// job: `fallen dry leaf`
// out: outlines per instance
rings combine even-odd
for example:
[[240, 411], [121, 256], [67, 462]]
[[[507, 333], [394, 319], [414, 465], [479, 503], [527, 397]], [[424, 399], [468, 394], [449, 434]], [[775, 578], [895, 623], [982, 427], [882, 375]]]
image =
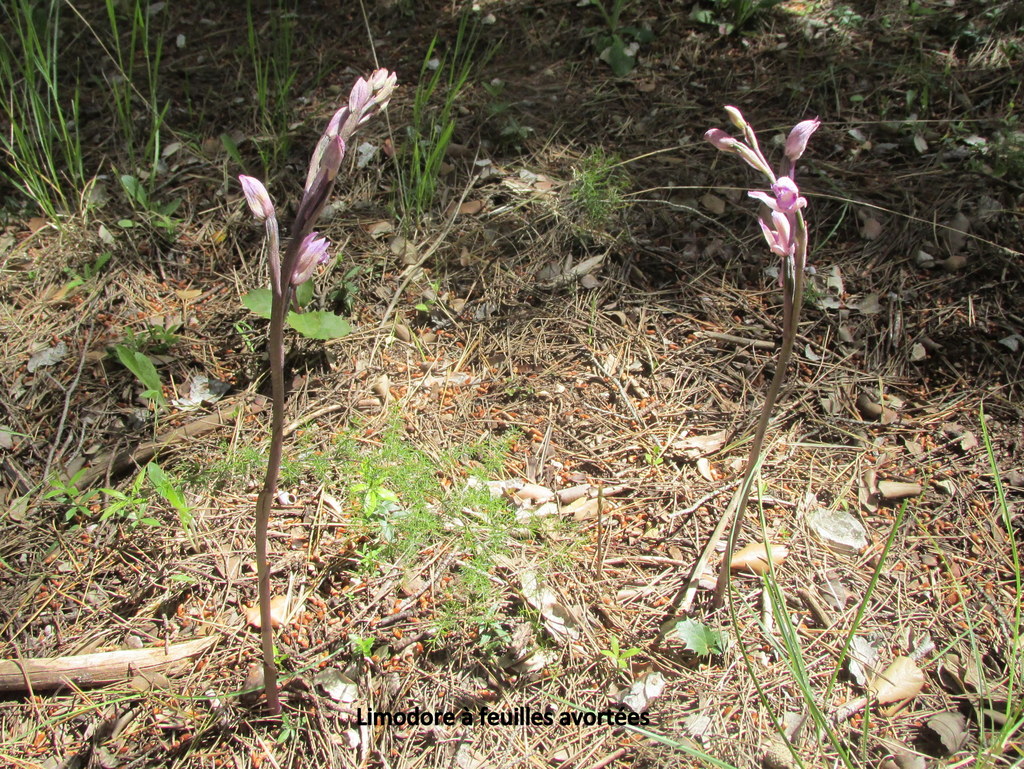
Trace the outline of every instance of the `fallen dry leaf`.
[[725, 444], [727, 437], [727, 431], [720, 431], [715, 433], [704, 435], [692, 435], [672, 442], [671, 449], [674, 454], [692, 460], [716, 452]]
[[949, 754], [957, 753], [967, 740], [966, 722], [963, 716], [957, 712], [941, 712], [928, 719], [926, 726], [937, 735]]
[[[759, 575], [767, 573], [769, 569], [768, 556], [769, 547], [764, 543], [750, 543], [734, 553], [731, 562], [731, 570], [743, 572], [749, 571]], [[770, 545], [772, 563], [776, 566], [780, 565], [788, 555], [788, 548], [781, 545]]]
[[[288, 597], [284, 595], [280, 595], [271, 597], [271, 623], [272, 627], [277, 628], [283, 625], [288, 617]], [[247, 624], [257, 629], [261, 628], [259, 604], [255, 604], [246, 607], [244, 611]]]
[[922, 690], [924, 683], [924, 676], [922, 672], [911, 658], [906, 656], [900, 656], [895, 658], [889, 666], [870, 683], [868, 690], [881, 705], [909, 699], [914, 697]]
[[723, 214], [726, 209], [726, 201], [723, 199], [711, 193], [707, 193], [700, 200], [701, 205], [712, 213], [718, 215]]
[[462, 203], [458, 208], [458, 214], [463, 215], [474, 215], [479, 213], [485, 208], [485, 201], [481, 200], [470, 200]]
[[884, 499], [891, 501], [915, 497], [921, 494], [922, 490], [921, 484], [915, 483], [883, 480], [878, 482], [878, 491]]
[[860, 229], [860, 233], [863, 238], [867, 240], [875, 240], [881, 235], [884, 229], [883, 225], [876, 219], [872, 217], [868, 217], [862, 224]]

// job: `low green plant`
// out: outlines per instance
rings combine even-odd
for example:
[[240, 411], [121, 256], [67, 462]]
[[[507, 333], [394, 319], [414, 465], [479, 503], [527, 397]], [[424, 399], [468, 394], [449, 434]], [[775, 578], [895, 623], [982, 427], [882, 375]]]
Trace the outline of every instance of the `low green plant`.
[[65, 519], [69, 521], [79, 517], [89, 517], [92, 513], [89, 504], [97, 492], [93, 489], [82, 493], [77, 486], [87, 471], [83, 468], [67, 479], [57, 473], [49, 480], [50, 490], [43, 495], [44, 499], [53, 500], [66, 506]]
[[741, 32], [747, 28], [769, 9], [783, 2], [783, 0], [711, 0], [712, 9], [703, 8], [699, 4], [691, 11], [690, 18], [700, 23], [718, 27], [723, 34], [728, 35]]
[[599, 652], [608, 658], [617, 669], [622, 670], [629, 670], [630, 666], [629, 659], [642, 652], [639, 648], [633, 647], [626, 649], [621, 648], [618, 637], [613, 635], [609, 641], [609, 649], [603, 649]]
[[[172, 237], [180, 223], [173, 215], [181, 205], [181, 199], [176, 199], [166, 203], [158, 203], [152, 200], [144, 186], [137, 177], [129, 174], [123, 174], [118, 177], [122, 188], [134, 208], [144, 216], [147, 224], [163, 230]], [[135, 226], [134, 220], [123, 219], [118, 222], [123, 227], [129, 228]]]
[[93, 519], [95, 509], [100, 508], [99, 516], [96, 520], [101, 523], [113, 519], [134, 528], [138, 526], [160, 526], [159, 520], [147, 514], [151, 498], [143, 491], [147, 480], [155, 492], [175, 509], [184, 530], [188, 531], [192, 521], [191, 510], [180, 491], [169, 476], [154, 460], [139, 471], [126, 491], [110, 488], [79, 490], [78, 485], [85, 473], [84, 468], [68, 479], [57, 475], [49, 480], [50, 490], [44, 494], [44, 498], [65, 505], [65, 521]]
[[0, 172], [20, 192], [35, 203], [50, 221], [58, 222], [60, 215], [76, 208], [75, 200], [86, 186], [87, 178], [83, 162], [81, 139], [77, 130], [79, 122], [79, 92], [73, 76], [62, 67], [59, 55], [63, 45], [60, 20], [64, 0], [14, 0], [4, 4], [0, 16], [6, 33], [0, 36], [0, 90], [4, 95], [0, 102], [0, 121], [6, 125], [0, 136], [0, 148], [6, 160]]
[[282, 744], [289, 741], [296, 740], [303, 731], [308, 728], [307, 723], [307, 717], [284, 712], [282, 716], [281, 730], [275, 739], [278, 744]]
[[133, 373], [145, 388], [141, 397], [148, 399], [157, 407], [163, 407], [167, 405], [162, 389], [162, 383], [159, 375], [151, 359], [145, 354], [126, 345], [120, 344], [114, 347], [115, 354], [120, 363]]
[[505, 82], [496, 78], [487, 83], [481, 83], [484, 89], [491, 98], [487, 106], [487, 113], [490, 120], [497, 125], [496, 135], [492, 138], [501, 149], [521, 149], [523, 144], [535, 132], [532, 127], [522, 124], [513, 113], [513, 106], [511, 102], [504, 99]]
[[357, 280], [363, 270], [363, 266], [355, 265], [346, 271], [340, 282], [330, 293], [328, 298], [332, 306], [338, 306], [346, 314], [351, 314], [355, 308], [355, 299], [358, 293], [359, 287]]
[[254, 0], [246, 0], [246, 39], [248, 56], [252, 71], [251, 81], [256, 89], [254, 104], [254, 122], [260, 129], [255, 141], [264, 173], [278, 166], [287, 155], [291, 144], [290, 122], [293, 116], [291, 109], [291, 92], [298, 70], [294, 60], [295, 31], [298, 20], [295, 0], [275, 0], [267, 16], [266, 29], [259, 29], [255, 17]]
[[142, 353], [159, 355], [166, 354], [179, 340], [178, 332], [181, 324], [172, 324], [168, 326], [157, 324], [148, 324], [141, 332], [136, 332], [130, 328], [126, 328], [123, 345], [131, 349]]
[[626, 77], [636, 66], [636, 56], [641, 45], [651, 42], [654, 38], [653, 32], [646, 28], [622, 24], [622, 13], [629, 4], [629, 0], [611, 0], [606, 4], [605, 0], [589, 0], [589, 4], [595, 7], [601, 15], [604, 25], [587, 29], [585, 33], [591, 36], [600, 58], [607, 63], [617, 77]]
[[373, 654], [375, 639], [371, 636], [360, 636], [354, 633], [349, 635], [349, 642], [353, 652], [363, 658], [369, 659]]
[[[164, 14], [163, 8], [142, 0], [104, 0], [110, 41], [106, 43], [94, 32], [115, 67], [115, 73], [107, 78], [120, 147], [126, 154], [130, 170], [143, 173], [151, 191], [161, 167], [162, 135], [170, 101], [160, 101], [160, 77], [162, 70], [164, 33], [162, 29], [154, 29], [153, 19]], [[141, 203], [136, 195], [125, 186], [128, 195], [150, 213], [159, 214], [156, 208]], [[133, 186], [141, 191], [142, 187], [137, 180]], [[154, 223], [162, 223], [158, 215]], [[168, 218], [173, 211], [163, 213]]]
[[103, 270], [109, 261], [112, 255], [108, 250], [98, 255], [92, 263], [87, 263], [79, 272], [69, 267], [65, 267], [64, 271], [68, 278], [68, 281], [64, 287], [66, 291], [70, 291], [96, 278]]
[[[407, 141], [401, 152], [398, 165], [398, 202], [406, 222], [420, 221], [431, 209], [436, 196], [440, 171], [455, 132], [456, 124], [456, 104], [474, 69], [478, 35], [469, 25], [469, 14], [464, 14], [461, 19], [453, 46], [442, 57], [436, 57], [438, 38], [432, 40], [424, 57], [413, 99], [412, 119], [407, 129]], [[440, 104], [434, 104], [440, 93]]]
[[614, 216], [626, 206], [625, 190], [629, 181], [621, 169], [621, 162], [615, 157], [607, 154], [599, 146], [583, 157], [574, 169], [569, 195], [573, 209], [586, 229], [593, 231], [601, 230], [611, 223]]
[[176, 512], [183, 530], [188, 531], [193, 521], [191, 509], [180, 490], [162, 468], [155, 462], [149, 462], [146, 467], [146, 475], [155, 490]]

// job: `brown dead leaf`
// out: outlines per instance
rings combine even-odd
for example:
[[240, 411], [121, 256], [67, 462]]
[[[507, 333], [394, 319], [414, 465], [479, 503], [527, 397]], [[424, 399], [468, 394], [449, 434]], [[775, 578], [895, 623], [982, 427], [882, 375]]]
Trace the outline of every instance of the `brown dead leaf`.
[[375, 221], [363, 224], [362, 227], [367, 234], [372, 238], [377, 239], [381, 238], [394, 232], [394, 225], [390, 221], [384, 220]]
[[[732, 571], [751, 572], [760, 575], [768, 572], [769, 568], [768, 546], [764, 543], [750, 543], [734, 553], [730, 563]], [[780, 565], [788, 555], [788, 548], [781, 545], [774, 544], [770, 546], [772, 563], [776, 566]]]
[[718, 215], [720, 215], [724, 213], [726, 209], [726, 200], [711, 193], [706, 193], [700, 200], [701, 205], [712, 213]]
[[924, 675], [915, 662], [909, 656], [897, 656], [890, 665], [869, 684], [868, 690], [880, 704], [892, 703], [913, 698], [920, 692], [924, 684]]
[[32, 217], [28, 219], [26, 223], [31, 233], [34, 234], [45, 227], [49, 224], [48, 220], [42, 217]]
[[389, 246], [392, 254], [401, 258], [403, 264], [415, 264], [418, 260], [418, 252], [415, 245], [402, 236], [397, 236], [391, 240]]
[[968, 735], [966, 728], [966, 722], [963, 716], [957, 712], [941, 712], [928, 719], [925, 726], [937, 735], [950, 755], [959, 751], [967, 739]]
[[919, 496], [922, 491], [922, 484], [914, 483], [883, 480], [878, 482], [878, 492], [885, 500], [890, 501], [899, 500]]
[[679, 455], [691, 460], [716, 452], [725, 444], [727, 437], [726, 430], [707, 435], [692, 435], [673, 442], [671, 448], [674, 454]]
[[881, 235], [884, 230], [883, 226], [876, 218], [868, 216], [863, 222], [860, 229], [861, 237], [867, 240], [875, 240]]
[[[284, 595], [280, 595], [271, 597], [271, 623], [272, 627], [277, 628], [282, 626], [288, 618], [288, 597]], [[261, 628], [260, 612], [258, 603], [245, 607], [244, 611], [247, 624], [257, 629]]]
[[457, 212], [461, 215], [475, 215], [480, 213], [485, 207], [485, 201], [481, 200], [469, 200], [464, 202], [459, 207]]

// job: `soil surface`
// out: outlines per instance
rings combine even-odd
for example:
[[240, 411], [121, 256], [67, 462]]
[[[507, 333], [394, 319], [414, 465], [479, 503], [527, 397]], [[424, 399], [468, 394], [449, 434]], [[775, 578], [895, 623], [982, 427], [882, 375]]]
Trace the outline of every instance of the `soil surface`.
[[[21, 767], [475, 767], [882, 766], [1011, 766], [1022, 759], [1021, 732], [993, 745], [1001, 720], [1020, 725], [1022, 420], [1024, 144], [1019, 119], [1024, 52], [1019, 9], [1012, 3], [781, 3], [728, 35], [729, 11], [668, 0], [623, 2], [619, 36], [640, 46], [620, 75], [599, 54], [610, 31], [597, 8], [572, 2], [303, 3], [290, 15], [254, 2], [252, 41], [243, 3], [152, 3], [152, 35], [164, 42], [156, 92], [165, 113], [159, 166], [133, 165], [110, 109], [116, 66], [98, 42], [110, 27], [102, 2], [67, 4], [64, 55], [79, 62], [84, 165], [100, 175], [76, 212], [48, 222], [7, 187], [0, 261], [0, 721], [0, 764]], [[286, 461], [270, 529], [284, 715], [267, 717], [259, 691], [253, 513], [267, 452], [270, 412], [265, 320], [244, 307], [243, 296], [269, 284], [262, 232], [242, 198], [238, 173], [261, 177], [289, 223], [315, 140], [356, 79], [379, 65], [398, 72], [399, 87], [386, 113], [361, 128], [318, 229], [334, 243], [308, 306], [345, 316], [353, 333], [326, 342], [289, 333]], [[775, 412], [739, 544], [770, 542], [777, 564], [766, 578], [737, 570], [726, 610], [710, 602], [724, 543], [701, 574], [690, 573], [736, 491], [782, 337], [779, 265], [764, 243], [747, 190], [764, 187], [749, 167], [702, 140], [711, 126], [733, 131], [723, 106], [740, 107], [772, 163], [795, 122], [821, 117], [797, 172], [810, 230], [810, 265], [794, 359]], [[455, 130], [426, 204], [410, 204], [412, 125], [430, 148], [449, 93]], [[285, 59], [294, 78], [277, 113], [261, 112], [250, 46]], [[903, 656], [913, 670], [887, 674], [913, 691], [887, 698], [848, 662], [873, 650], [878, 673]], [[163, 407], [117, 357], [118, 346], [151, 361], [161, 381]], [[142, 178], [157, 203], [181, 202], [168, 217], [129, 201], [118, 175]], [[864, 537], [846, 549], [826, 543], [814, 521], [823, 516], [845, 521]], [[434, 37], [443, 77], [431, 93], [425, 60]], [[467, 63], [467, 81], [455, 93], [450, 58]], [[135, 105], [141, 131], [153, 117]]]

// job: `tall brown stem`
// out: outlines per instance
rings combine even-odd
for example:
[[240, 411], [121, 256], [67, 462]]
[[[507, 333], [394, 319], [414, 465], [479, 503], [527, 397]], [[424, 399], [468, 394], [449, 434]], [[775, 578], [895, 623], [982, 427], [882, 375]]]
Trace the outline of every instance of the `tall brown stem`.
[[[776, 365], [776, 369], [767, 391], [748, 457], [744, 478], [730, 506], [734, 512], [724, 558], [718, 578], [712, 604], [717, 609], [723, 605], [731, 577], [731, 561], [742, 526], [746, 506], [760, 463], [766, 431], [783, 383], [795, 343], [803, 294], [804, 273], [806, 261], [807, 237], [806, 225], [801, 213], [797, 212], [795, 234], [796, 247], [793, 261], [783, 263], [783, 338]], [[722, 534], [719, 530], [713, 537], [712, 544]], [[729, 517], [728, 512], [720, 525], [725, 524]]]
[[274, 291], [268, 339], [270, 363], [272, 406], [271, 441], [264, 484], [257, 501], [255, 535], [264, 683], [268, 712], [275, 715], [282, 711], [278, 691], [271, 609], [270, 566], [268, 556], [269, 520], [276, 492], [283, 452], [285, 417], [284, 344], [284, 327], [292, 290], [286, 269], [294, 264], [300, 241], [294, 237], [290, 241], [284, 260], [279, 291]]

